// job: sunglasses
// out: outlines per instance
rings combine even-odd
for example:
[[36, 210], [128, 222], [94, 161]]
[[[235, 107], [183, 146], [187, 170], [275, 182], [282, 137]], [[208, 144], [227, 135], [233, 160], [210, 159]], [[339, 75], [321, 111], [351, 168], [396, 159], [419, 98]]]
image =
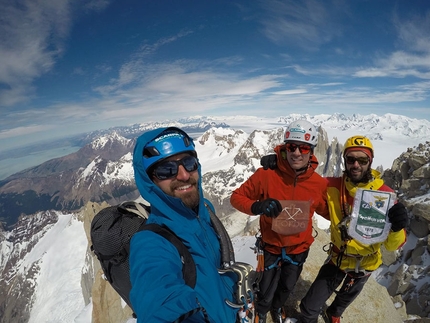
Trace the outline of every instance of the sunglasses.
[[154, 176], [161, 180], [169, 179], [170, 178], [175, 177], [178, 173], [179, 166], [182, 165], [187, 172], [192, 172], [198, 169], [198, 161], [196, 157], [192, 156], [188, 156], [176, 161], [173, 160], [162, 162], [158, 165], [156, 165], [153, 171]]
[[345, 159], [346, 163], [351, 165], [355, 163], [356, 161], [361, 165], [363, 166], [368, 164], [369, 162], [369, 158], [367, 157], [358, 157], [346, 156]]
[[311, 151], [312, 147], [310, 145], [304, 144], [299, 144], [299, 145], [292, 143], [286, 143], [286, 147], [287, 151], [291, 152], [295, 152], [298, 147], [300, 153], [303, 154], [307, 154]]

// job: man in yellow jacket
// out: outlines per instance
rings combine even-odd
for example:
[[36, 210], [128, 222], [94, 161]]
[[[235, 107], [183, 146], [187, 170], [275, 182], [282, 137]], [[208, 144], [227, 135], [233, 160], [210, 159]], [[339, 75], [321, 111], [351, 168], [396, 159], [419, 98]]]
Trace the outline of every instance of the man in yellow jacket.
[[371, 165], [374, 155], [373, 145], [368, 138], [361, 136], [354, 136], [346, 140], [343, 153], [345, 168], [344, 176], [340, 178], [329, 178], [328, 193], [328, 201], [330, 216], [331, 247], [329, 251], [329, 257], [326, 262], [321, 268], [315, 280], [300, 304], [301, 314], [301, 322], [307, 323], [316, 322], [321, 309], [325, 302], [342, 282], [343, 283], [334, 300], [324, 313], [329, 323], [339, 323], [341, 315], [359, 294], [362, 290], [371, 273], [382, 264], [382, 257], [380, 249], [382, 243], [388, 251], [394, 251], [401, 247], [406, 241], [406, 233], [404, 229], [408, 221], [407, 211], [401, 203], [395, 204], [388, 212], [388, 217], [391, 224], [391, 230], [385, 241], [369, 245], [361, 243], [345, 234], [345, 226], [350, 215], [356, 191], [360, 188], [370, 190], [393, 192], [384, 182], [376, 170], [371, 169]]
[[[346, 140], [343, 154], [345, 169], [342, 177], [328, 178], [327, 199], [329, 209], [331, 240], [328, 258], [320, 270], [315, 280], [300, 304], [301, 315], [299, 321], [301, 323], [316, 323], [322, 308], [331, 295], [336, 291], [336, 296], [333, 302], [329, 305], [324, 314], [327, 322], [334, 323], [340, 323], [341, 316], [348, 306], [352, 303], [362, 290], [372, 271], [376, 270], [382, 263], [382, 257], [380, 249], [382, 243], [388, 251], [398, 250], [406, 241], [406, 233], [404, 229], [408, 222], [407, 209], [399, 202], [388, 210], [388, 218], [391, 223], [391, 229], [385, 241], [371, 244], [364, 244], [348, 236], [348, 226], [357, 189], [372, 190], [387, 192], [393, 192], [380, 177], [379, 172], [371, 168], [374, 155], [373, 145], [369, 139], [363, 136], [353, 136]], [[262, 166], [271, 168], [275, 167], [273, 160], [265, 156], [262, 160]], [[335, 290], [342, 284], [340, 291]]]

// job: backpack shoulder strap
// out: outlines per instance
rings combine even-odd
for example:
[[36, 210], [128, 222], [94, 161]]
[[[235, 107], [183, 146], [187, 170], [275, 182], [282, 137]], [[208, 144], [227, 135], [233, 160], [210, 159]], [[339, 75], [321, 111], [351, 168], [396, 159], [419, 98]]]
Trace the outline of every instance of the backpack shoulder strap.
[[216, 215], [213, 210], [211, 206], [205, 200], [205, 205], [209, 213], [211, 221], [215, 231], [219, 237], [221, 250], [221, 259], [222, 265], [224, 269], [229, 268], [235, 261], [234, 246], [233, 248], [232, 242], [227, 231], [224, 226], [220, 220]]
[[142, 203], [140, 203], [133, 201], [125, 201], [118, 205], [118, 209], [119, 211], [124, 213], [128, 212], [133, 213], [145, 219], [147, 219], [150, 212], [150, 206]]
[[166, 227], [153, 223], [149, 224], [144, 224], [141, 228], [141, 230], [149, 230], [160, 235], [174, 245], [177, 249], [181, 257], [181, 260], [183, 264], [182, 271], [184, 279], [186, 284], [192, 288], [194, 288], [196, 284], [196, 267], [192, 256], [186, 246], [182, 242], [171, 230]]

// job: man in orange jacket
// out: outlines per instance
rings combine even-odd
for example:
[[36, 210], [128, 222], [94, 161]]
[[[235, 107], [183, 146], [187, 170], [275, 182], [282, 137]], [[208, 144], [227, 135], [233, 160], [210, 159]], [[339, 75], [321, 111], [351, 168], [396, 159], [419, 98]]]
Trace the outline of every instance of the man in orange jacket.
[[[319, 164], [313, 153], [318, 137], [316, 129], [312, 124], [304, 120], [298, 120], [289, 125], [285, 133], [285, 142], [275, 147], [277, 162], [277, 168], [273, 170], [260, 168], [243, 183], [240, 187], [233, 191], [230, 201], [233, 207], [242, 212], [252, 215], [260, 215], [261, 242], [260, 246], [264, 251], [264, 268], [257, 293], [256, 310], [258, 323], [265, 323], [267, 314], [270, 310], [275, 323], [282, 322], [282, 307], [295, 285], [301, 273], [305, 261], [308, 255], [310, 246], [314, 240], [312, 233], [312, 217], [315, 212], [328, 218], [327, 199], [327, 181], [314, 171]], [[300, 223], [294, 219], [295, 214], [304, 213], [304, 219]], [[282, 231], [287, 228], [292, 233]]]

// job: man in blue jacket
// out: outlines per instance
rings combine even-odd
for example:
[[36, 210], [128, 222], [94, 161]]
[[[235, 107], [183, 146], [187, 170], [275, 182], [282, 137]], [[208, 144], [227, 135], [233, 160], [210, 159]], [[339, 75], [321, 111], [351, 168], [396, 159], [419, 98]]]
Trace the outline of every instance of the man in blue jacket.
[[165, 239], [152, 231], [140, 231], [133, 236], [130, 247], [130, 274], [132, 286], [130, 297], [138, 322], [206, 322], [221, 323], [236, 322], [238, 310], [228, 305], [226, 301], [234, 302], [233, 296], [237, 277], [232, 273], [219, 274], [218, 270], [221, 265], [220, 243], [210, 221], [210, 216], [205, 206], [201, 183], [201, 169], [192, 139], [183, 130], [173, 127], [156, 129], [145, 133], [138, 138], [134, 149], [133, 164], [136, 184], [142, 197], [151, 204], [151, 213], [147, 222], [166, 226], [176, 234], [189, 250], [195, 262], [197, 273], [196, 287], [192, 288], [186, 285], [183, 276], [181, 258], [175, 246]]

